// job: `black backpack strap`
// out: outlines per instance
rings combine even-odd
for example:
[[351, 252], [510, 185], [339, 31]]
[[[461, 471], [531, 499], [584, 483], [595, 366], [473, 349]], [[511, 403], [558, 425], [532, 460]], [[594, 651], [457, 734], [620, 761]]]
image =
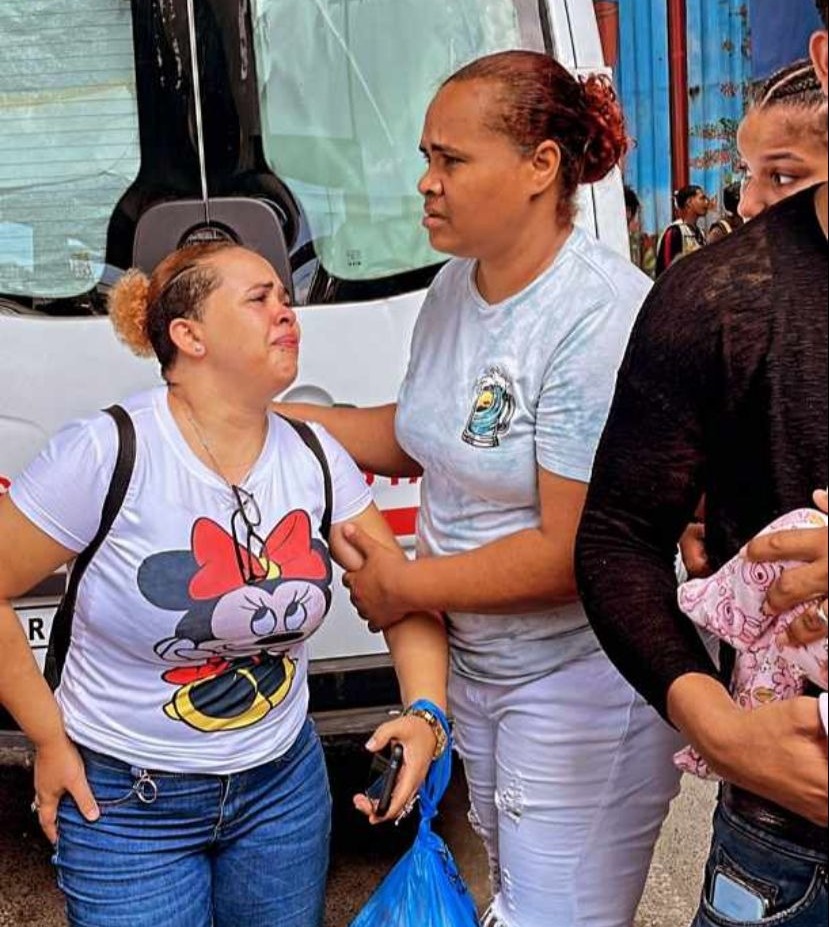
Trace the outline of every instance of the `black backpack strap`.
[[330, 468], [325, 452], [319, 439], [314, 431], [307, 423], [285, 417], [279, 416], [293, 428], [318, 461], [323, 475], [325, 499], [325, 508], [320, 527], [320, 533], [327, 543], [329, 542], [333, 515], [333, 483]]
[[107, 495], [103, 507], [101, 520], [97, 533], [87, 548], [79, 554], [71, 571], [65, 594], [54, 617], [45, 666], [44, 674], [51, 687], [55, 689], [59, 683], [70, 644], [78, 589], [84, 574], [109, 533], [121, 509], [129, 487], [134, 469], [136, 453], [136, 438], [134, 425], [128, 413], [121, 406], [115, 405], [104, 411], [114, 419], [118, 433], [118, 455]]

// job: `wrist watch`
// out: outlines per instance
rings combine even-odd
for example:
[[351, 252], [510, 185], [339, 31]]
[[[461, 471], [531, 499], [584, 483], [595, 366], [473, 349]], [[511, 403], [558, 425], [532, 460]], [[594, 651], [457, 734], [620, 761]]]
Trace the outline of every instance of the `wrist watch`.
[[446, 750], [448, 742], [448, 738], [445, 730], [441, 722], [434, 713], [425, 708], [407, 708], [403, 713], [403, 717], [418, 717], [425, 721], [430, 727], [436, 739], [436, 747], [433, 760], [440, 758]]

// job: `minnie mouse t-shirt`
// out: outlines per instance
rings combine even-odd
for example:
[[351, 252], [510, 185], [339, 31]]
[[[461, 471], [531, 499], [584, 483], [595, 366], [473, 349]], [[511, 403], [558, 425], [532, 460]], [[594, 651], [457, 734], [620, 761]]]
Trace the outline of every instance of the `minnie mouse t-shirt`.
[[[332, 565], [328, 549], [319, 532], [326, 502], [321, 465], [289, 423], [271, 414], [264, 450], [237, 494], [191, 452], [169, 410], [165, 386], [132, 398], [123, 404], [134, 422], [137, 440], [135, 469], [125, 502], [107, 538], [80, 583], [70, 651], [57, 694], [69, 736], [78, 743], [142, 768], [188, 773], [232, 774], [265, 763], [288, 752], [308, 714], [307, 640], [321, 625], [331, 606]], [[86, 548], [97, 532], [117, 453], [117, 429], [109, 415], [100, 414], [65, 427], [11, 487], [11, 498], [24, 515], [54, 540], [77, 553]], [[333, 524], [359, 516], [372, 502], [366, 481], [346, 452], [321, 427], [314, 426], [327, 457], [333, 480]]]

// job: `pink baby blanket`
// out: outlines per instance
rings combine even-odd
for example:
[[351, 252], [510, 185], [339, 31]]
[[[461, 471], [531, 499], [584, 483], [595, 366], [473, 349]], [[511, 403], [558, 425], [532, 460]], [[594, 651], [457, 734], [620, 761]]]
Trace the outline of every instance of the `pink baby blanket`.
[[[829, 642], [826, 625], [815, 614], [811, 604], [801, 605], [777, 617], [766, 616], [763, 611], [767, 591], [785, 569], [799, 565], [791, 562], [751, 563], [740, 553], [712, 577], [687, 582], [679, 587], [679, 606], [697, 625], [733, 646], [737, 651], [736, 665], [731, 682], [731, 690], [736, 702], [744, 709], [753, 709], [774, 700], [791, 698], [803, 693], [807, 679], [824, 689], [829, 688]], [[787, 530], [826, 527], [828, 518], [817, 510], [803, 509], [782, 516], [761, 533], [765, 534]], [[699, 755], [690, 746], [676, 755], [675, 762], [680, 769], [704, 778], [716, 778]]]

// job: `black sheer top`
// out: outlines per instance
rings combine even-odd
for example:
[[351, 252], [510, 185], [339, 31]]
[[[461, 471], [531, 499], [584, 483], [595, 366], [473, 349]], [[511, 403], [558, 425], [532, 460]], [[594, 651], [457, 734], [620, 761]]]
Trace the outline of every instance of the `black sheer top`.
[[707, 544], [711, 563], [716, 570], [767, 524], [789, 510], [810, 505], [813, 490], [827, 487], [827, 443], [829, 439], [827, 320], [829, 246], [815, 214], [815, 189], [796, 195], [722, 241], [682, 260], [657, 283], [637, 322], [620, 375], [613, 407], [598, 453], [577, 547], [577, 574], [588, 615], [606, 651], [628, 679], [664, 716], [668, 689], [677, 678], [691, 672], [716, 673], [693, 625], [677, 608], [674, 563], [677, 542], [702, 496], [706, 496]]

